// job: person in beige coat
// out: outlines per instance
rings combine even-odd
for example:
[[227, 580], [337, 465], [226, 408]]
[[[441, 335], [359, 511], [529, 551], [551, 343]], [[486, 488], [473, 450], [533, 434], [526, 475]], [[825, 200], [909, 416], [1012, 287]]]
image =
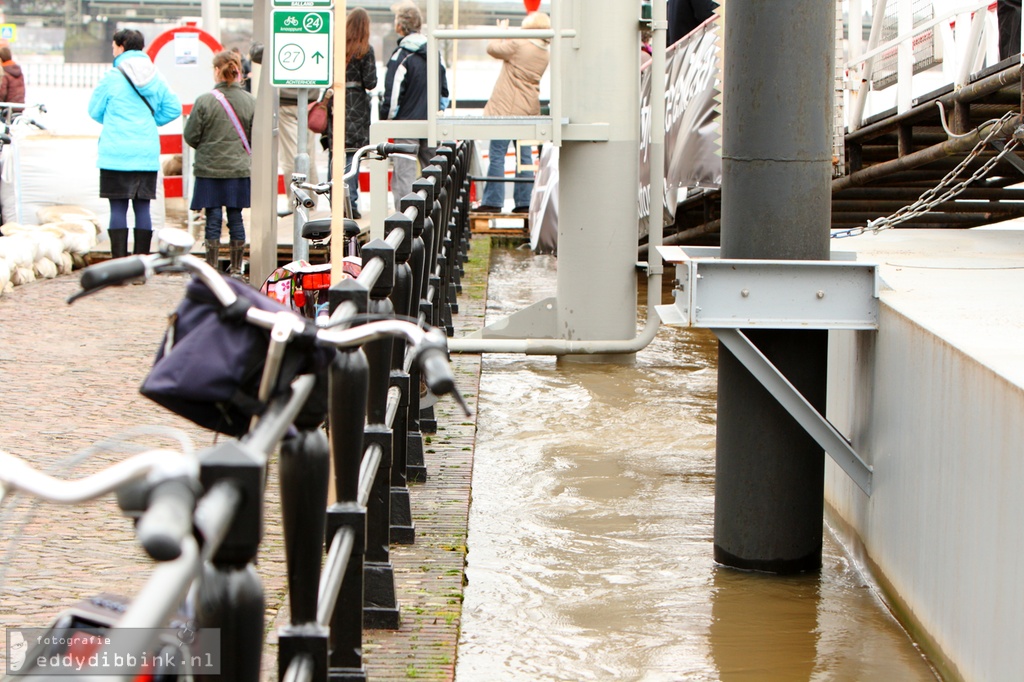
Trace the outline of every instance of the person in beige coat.
[[[540, 114], [539, 83], [549, 63], [549, 40], [516, 38], [491, 40], [487, 47], [488, 54], [503, 61], [502, 68], [484, 111], [484, 116], [536, 116]], [[488, 181], [485, 186], [481, 204], [475, 210], [487, 213], [501, 213], [504, 205], [505, 182]], [[488, 178], [504, 178], [505, 155], [511, 140], [492, 140], [490, 144]], [[515, 182], [513, 191], [514, 205], [513, 212], [526, 214], [529, 210], [532, 182]], [[533, 12], [526, 16], [521, 24], [524, 29], [550, 29], [550, 19], [544, 12]], [[532, 166], [532, 148], [528, 145], [520, 145], [520, 166]], [[520, 169], [515, 176], [522, 178], [533, 178], [533, 171]], [[498, 24], [507, 28], [507, 19]]]

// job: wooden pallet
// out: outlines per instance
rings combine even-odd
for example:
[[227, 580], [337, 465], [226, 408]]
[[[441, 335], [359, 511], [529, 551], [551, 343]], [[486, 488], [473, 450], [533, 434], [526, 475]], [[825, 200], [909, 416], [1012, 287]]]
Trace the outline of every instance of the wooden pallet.
[[[530, 235], [528, 214], [518, 213], [488, 213], [470, 212], [469, 217], [472, 234], [489, 235], [497, 235], [524, 238], [528, 239]], [[497, 220], [509, 220], [521, 222], [521, 225], [509, 227], [498, 227], [493, 224]]]

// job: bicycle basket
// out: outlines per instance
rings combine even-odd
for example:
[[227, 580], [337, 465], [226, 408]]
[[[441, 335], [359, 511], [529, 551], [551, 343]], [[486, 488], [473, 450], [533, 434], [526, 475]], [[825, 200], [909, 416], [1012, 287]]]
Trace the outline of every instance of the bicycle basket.
[[[193, 280], [186, 289], [186, 295], [171, 318], [155, 361], [140, 390], [148, 398], [203, 427], [237, 437], [247, 431], [251, 417], [262, 413], [266, 406], [258, 400], [258, 391], [269, 343], [269, 331], [245, 322], [245, 311], [252, 306], [273, 312], [289, 309], [237, 280], [226, 280], [240, 300], [225, 309], [201, 280]], [[313, 428], [325, 419], [327, 399], [326, 369], [334, 356], [335, 350], [313, 345], [314, 326], [310, 325], [309, 334], [297, 336], [288, 344], [272, 397], [283, 394], [297, 374], [314, 373], [318, 376], [317, 385], [295, 423], [299, 428]]]

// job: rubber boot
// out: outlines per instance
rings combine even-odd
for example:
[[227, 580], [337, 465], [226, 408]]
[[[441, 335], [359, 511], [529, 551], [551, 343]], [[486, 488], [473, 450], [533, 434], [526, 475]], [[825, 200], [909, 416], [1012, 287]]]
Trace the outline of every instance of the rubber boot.
[[153, 231], [151, 230], [140, 229], [136, 228], [133, 234], [134, 241], [133, 254], [149, 254], [150, 252], [151, 242]]
[[245, 280], [242, 269], [242, 264], [245, 246], [245, 240], [230, 240], [229, 245], [229, 257], [230, 261], [229, 268], [229, 276]]
[[219, 272], [219, 263], [220, 241], [219, 239], [205, 239], [206, 258], [206, 262], [212, 267]]
[[108, 234], [110, 241], [110, 251], [111, 259], [120, 258], [124, 257], [128, 255], [127, 241], [128, 237], [128, 228], [120, 229], [109, 229]]

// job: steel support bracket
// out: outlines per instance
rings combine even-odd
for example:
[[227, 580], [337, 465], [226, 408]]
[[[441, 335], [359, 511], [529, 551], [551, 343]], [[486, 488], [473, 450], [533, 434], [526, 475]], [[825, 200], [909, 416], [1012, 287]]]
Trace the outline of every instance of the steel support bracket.
[[657, 248], [664, 261], [676, 264], [675, 304], [656, 307], [665, 324], [707, 328], [828, 329], [878, 329], [878, 268], [876, 264], [851, 261], [822, 261], [725, 259], [706, 257], [712, 250], [706, 247], [690, 248], [663, 246]]
[[867, 495], [871, 494], [872, 468], [858, 455], [849, 442], [789, 381], [741, 330], [748, 328], [785, 329], [878, 329], [878, 273], [876, 264], [847, 261], [808, 261], [740, 259], [730, 260], [717, 258], [718, 248], [661, 246], [658, 250], [665, 261], [676, 264], [675, 304], [658, 306], [657, 311], [665, 324], [709, 328], [730, 351]]
[[714, 333], [729, 350], [771, 394], [803, 428], [834, 460], [867, 495], [871, 495], [872, 467], [862, 460], [846, 438], [840, 434], [830, 422], [818, 412], [754, 344], [739, 329], [713, 329]]

